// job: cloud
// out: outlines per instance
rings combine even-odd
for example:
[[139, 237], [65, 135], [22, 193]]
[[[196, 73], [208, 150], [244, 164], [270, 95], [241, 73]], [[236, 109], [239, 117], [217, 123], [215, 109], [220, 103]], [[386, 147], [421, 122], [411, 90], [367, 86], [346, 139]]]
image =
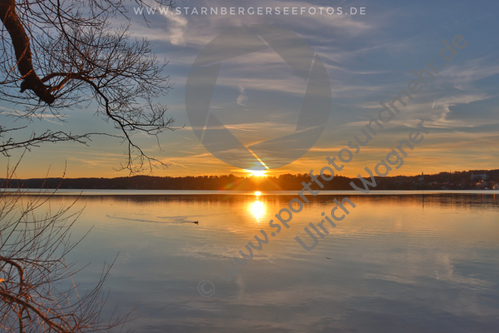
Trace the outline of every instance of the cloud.
[[499, 66], [496, 59], [478, 58], [476, 59], [469, 60], [463, 65], [455, 65], [443, 72], [439, 74], [439, 77], [444, 77], [452, 81], [455, 88], [461, 90], [468, 90], [473, 88], [472, 83], [487, 77], [494, 75], [499, 74]]
[[240, 93], [236, 100], [237, 104], [242, 106], [246, 106], [246, 104], [245, 104], [248, 100], [248, 98], [246, 94], [245, 95], [245, 91], [244, 87], [240, 86], [239, 87]]
[[0, 106], [0, 110], [5, 110], [0, 112], [2, 114], [19, 118], [33, 119], [34, 118], [47, 121], [48, 122], [59, 125], [62, 125], [66, 118], [66, 115], [50, 114], [31, 113], [17, 110], [4, 107]]
[[167, 17], [170, 22], [170, 26], [168, 27], [168, 31], [170, 39], [170, 44], [177, 46], [182, 45], [182, 46], [186, 44], [185, 37], [185, 33], [187, 29], [188, 20], [182, 16], [172, 15]]

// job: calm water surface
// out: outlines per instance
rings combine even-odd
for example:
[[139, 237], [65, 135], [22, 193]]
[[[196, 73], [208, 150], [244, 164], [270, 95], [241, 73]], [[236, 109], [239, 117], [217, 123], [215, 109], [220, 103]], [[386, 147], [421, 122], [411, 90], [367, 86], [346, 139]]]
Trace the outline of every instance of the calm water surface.
[[[339, 194], [310, 197], [311, 203], [293, 217], [289, 228], [272, 237], [268, 221], [295, 196], [242, 194], [122, 195], [95, 195], [79, 197], [76, 207], [85, 207], [73, 230], [75, 239], [93, 227], [90, 233], [69, 257], [81, 265], [92, 263], [74, 278], [84, 288], [97, 280], [104, 262], [110, 262], [119, 254], [106, 286], [112, 290], [108, 303], [109, 311], [119, 302], [118, 312], [126, 312], [140, 304], [133, 314], [139, 317], [130, 326], [137, 332], [464, 332], [499, 332], [499, 194], [454, 193], [348, 196], [358, 206], [342, 221], [310, 251], [306, 251], [294, 238], [299, 235], [306, 243], [312, 243], [303, 228], [310, 222], [320, 223], [322, 212], [330, 210]], [[231, 281], [224, 281], [218, 275], [226, 275], [224, 267], [230, 267], [230, 261], [250, 241], [263, 229], [269, 236], [269, 242], [244, 266], [240, 266]], [[210, 298], [202, 297], [197, 290], [201, 280], [209, 280], [215, 285], [215, 294]], [[67, 195], [51, 198], [52, 205], [70, 204], [76, 197]]]

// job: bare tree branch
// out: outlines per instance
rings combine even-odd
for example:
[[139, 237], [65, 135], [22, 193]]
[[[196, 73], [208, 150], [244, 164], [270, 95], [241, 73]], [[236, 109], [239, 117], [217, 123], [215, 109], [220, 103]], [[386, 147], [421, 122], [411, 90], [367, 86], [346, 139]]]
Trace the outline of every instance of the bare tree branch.
[[[107, 321], [102, 320], [102, 311], [108, 297], [101, 290], [113, 264], [104, 267], [100, 278], [95, 287], [81, 296], [72, 276], [80, 270], [66, 263], [65, 258], [81, 241], [71, 242], [70, 237], [70, 230], [81, 211], [72, 212], [74, 203], [67, 207], [63, 207], [51, 213], [50, 204], [51, 195], [26, 196], [22, 191], [12, 192], [1, 190], [0, 195], [0, 326], [5, 332], [42, 332], [75, 333], [109, 331], [113, 328], [122, 327], [129, 319], [129, 314], [122, 317], [114, 317]], [[62, 285], [68, 286], [68, 289], [61, 288]]]
[[[164, 164], [146, 154], [132, 139], [132, 134], [139, 131], [154, 137], [166, 130], [174, 130], [174, 119], [166, 116], [167, 106], [152, 102], [172, 89], [168, 76], [162, 74], [167, 63], [161, 64], [152, 51], [148, 40], [133, 40], [129, 34], [130, 19], [124, 0], [0, 0], [0, 18], [4, 26], [0, 31], [0, 52], [2, 59], [0, 66], [0, 98], [16, 104], [27, 106], [27, 111], [21, 117], [39, 116], [48, 112], [61, 120], [61, 110], [80, 107], [91, 100], [97, 103], [99, 113], [114, 123], [128, 147], [126, 153], [128, 160], [124, 167], [132, 171], [141, 170], [145, 162]], [[80, 142], [90, 136], [89, 132], [77, 135], [50, 132], [17, 143], [14, 139], [8, 138], [0, 149], [3, 154], [12, 149], [26, 147], [26, 141], [33, 140], [37, 145], [43, 142], [72, 141]], [[117, 28], [111, 27], [111, 19], [122, 17], [127, 23]], [[174, 6], [174, 2], [157, 0], [160, 5]], [[141, 0], [135, 0], [139, 5], [148, 6]]]

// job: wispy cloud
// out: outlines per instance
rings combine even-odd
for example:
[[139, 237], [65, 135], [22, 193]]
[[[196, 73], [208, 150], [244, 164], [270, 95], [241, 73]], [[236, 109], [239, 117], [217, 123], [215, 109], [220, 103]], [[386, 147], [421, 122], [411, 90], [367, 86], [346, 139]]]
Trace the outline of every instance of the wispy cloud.
[[245, 91], [244, 87], [240, 86], [239, 87], [240, 93], [236, 100], [237, 105], [246, 106], [246, 102], [248, 101], [248, 98], [246, 94], [245, 95]]
[[43, 114], [37, 113], [31, 113], [8, 108], [0, 106], [0, 110], [5, 110], [0, 112], [2, 114], [19, 118], [33, 119], [37, 119], [44, 120], [51, 123], [59, 125], [63, 125], [62, 122], [66, 119], [66, 115]]
[[468, 90], [473, 88], [472, 83], [484, 78], [494, 75], [499, 74], [499, 64], [496, 63], [498, 59], [491, 59], [488, 57], [482, 57], [466, 61], [463, 65], [455, 65], [438, 75], [451, 81], [456, 89], [463, 90]]

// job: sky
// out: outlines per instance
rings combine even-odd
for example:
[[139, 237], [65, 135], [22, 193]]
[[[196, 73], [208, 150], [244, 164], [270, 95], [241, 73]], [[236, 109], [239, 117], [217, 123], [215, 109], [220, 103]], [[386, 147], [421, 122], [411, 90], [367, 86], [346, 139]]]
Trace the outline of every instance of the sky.
[[[499, 43], [497, 39], [499, 3], [495, 1], [366, 1], [251, 1], [212, 1], [186, 0], [177, 4], [181, 14], [160, 13], [136, 15], [137, 6], [129, 5], [131, 38], [149, 39], [158, 58], [168, 61], [165, 71], [174, 85], [167, 95], [157, 100], [169, 106], [168, 116], [174, 117], [178, 130], [162, 133], [158, 139], [137, 133], [133, 138], [149, 154], [171, 165], [166, 169], [156, 169], [153, 174], [159, 176], [187, 176], [232, 174], [245, 175], [246, 171], [219, 160], [206, 149], [191, 128], [185, 106], [185, 83], [195, 59], [209, 42], [229, 29], [244, 25], [267, 24], [286, 29], [302, 37], [313, 49], [324, 64], [331, 84], [332, 104], [329, 118], [319, 139], [303, 156], [290, 164], [268, 171], [269, 175], [317, 172], [327, 164], [326, 157], [338, 155], [349, 143], [381, 109], [380, 101], [389, 102], [416, 77], [412, 70], [422, 71], [432, 59], [438, 72], [400, 111], [338, 174], [354, 177], [367, 167], [374, 168], [422, 119], [429, 132], [404, 159], [404, 166], [391, 171], [390, 176], [440, 172], [499, 168]], [[288, 135], [295, 130], [307, 85], [272, 48], [222, 60], [210, 110], [245, 146]], [[45, 144], [25, 154], [15, 174], [18, 178], [60, 177], [66, 170], [65, 177], [111, 177], [128, 176], [128, 171], [115, 171], [126, 159], [121, 141], [111, 137], [94, 137], [88, 146], [71, 143]], [[88, 103], [78, 108], [68, 109], [63, 123], [49, 117], [32, 121], [20, 136], [47, 129], [62, 129], [75, 133], [95, 132], [118, 133], [112, 124], [96, 113], [96, 103]], [[245, 10], [259, 6], [272, 8], [273, 15], [220, 15], [222, 7], [241, 7]], [[442, 61], [443, 38], [451, 44], [455, 35], [462, 35], [467, 45], [456, 51], [452, 60]], [[3, 102], [0, 106], [1, 124], [16, 124], [8, 113], [20, 107]], [[0, 166], [4, 170], [18, 160], [21, 152], [14, 152], [10, 159], [2, 158]], [[195, 15], [193, 7], [200, 12], [202, 7], [217, 8], [219, 15]], [[283, 7], [298, 7], [298, 15], [283, 15]], [[306, 11], [323, 6], [323, 14], [312, 15]], [[346, 13], [354, 6], [358, 13], [338, 15], [338, 6]], [[332, 16], [325, 12], [329, 6], [336, 10]], [[303, 15], [299, 14], [301, 6], [307, 8]], [[276, 15], [276, 7], [281, 8], [281, 15]], [[362, 6], [365, 16], [359, 13]]]

